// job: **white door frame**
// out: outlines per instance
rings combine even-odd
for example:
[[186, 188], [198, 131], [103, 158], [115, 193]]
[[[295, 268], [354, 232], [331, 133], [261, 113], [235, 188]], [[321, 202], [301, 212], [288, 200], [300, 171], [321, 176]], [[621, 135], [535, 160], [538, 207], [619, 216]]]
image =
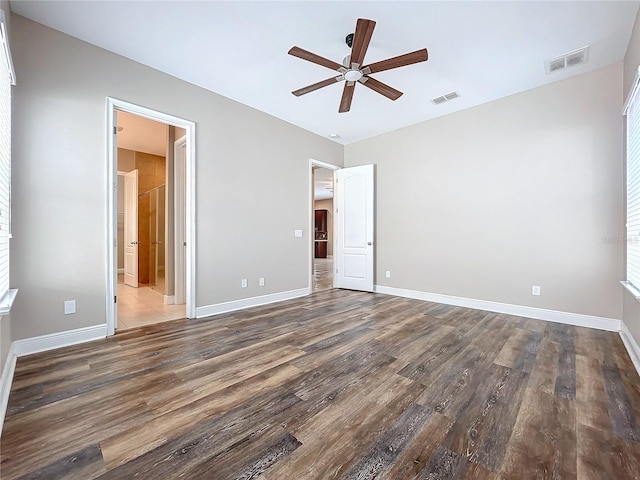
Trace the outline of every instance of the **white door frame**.
[[178, 161], [177, 163], [179, 149], [187, 143], [186, 135], [174, 140], [173, 146], [174, 152], [174, 215], [174, 288], [174, 299], [176, 304], [180, 304], [184, 303], [186, 295], [185, 286], [185, 277], [186, 263], [184, 245], [186, 238], [183, 238], [183, 232], [186, 233], [185, 212], [186, 198], [184, 194], [184, 190], [185, 180], [184, 176], [185, 168], [178, 168]]
[[[309, 281], [308, 286], [309, 294], [313, 293], [313, 275], [314, 247], [315, 236], [314, 233], [314, 182], [313, 168], [325, 168], [334, 171], [341, 169], [341, 167], [321, 161], [310, 159], [309, 162], [309, 206], [308, 210], [309, 214], [308, 233], [309, 231], [308, 254], [308, 274]], [[335, 248], [336, 230], [335, 221], [332, 230], [333, 244]], [[333, 284], [335, 287], [335, 268], [333, 268], [332, 276], [333, 280]], [[334, 206], [334, 213], [335, 211], [335, 204]]]
[[117, 323], [117, 304], [115, 300], [117, 292], [117, 198], [115, 194], [117, 187], [117, 155], [115, 110], [127, 112], [153, 120], [185, 129], [187, 141], [186, 148], [186, 253], [186, 317], [195, 319], [196, 303], [196, 274], [195, 269], [196, 247], [196, 220], [195, 201], [196, 197], [195, 168], [195, 123], [184, 119], [153, 110], [131, 103], [110, 97], [106, 97], [106, 114], [107, 180], [106, 184], [107, 196], [106, 261], [106, 302], [107, 336], [114, 335]]

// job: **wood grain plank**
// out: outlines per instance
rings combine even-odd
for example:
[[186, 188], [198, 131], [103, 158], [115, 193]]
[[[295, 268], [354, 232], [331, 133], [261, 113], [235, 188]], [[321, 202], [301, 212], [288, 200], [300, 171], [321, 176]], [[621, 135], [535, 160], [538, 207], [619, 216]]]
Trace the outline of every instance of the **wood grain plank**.
[[636, 415], [629, 400], [626, 389], [622, 381], [616, 362], [606, 359], [602, 369], [605, 387], [608, 398], [608, 409], [612, 424], [614, 434], [621, 438], [633, 441], [640, 442], [640, 426], [637, 420]]
[[396, 458], [406, 449], [408, 445], [422, 428], [432, 411], [420, 405], [413, 403], [395, 421], [367, 450], [363, 455], [352, 464], [346, 472], [342, 474], [341, 479], [357, 479], [361, 480], [372, 479], [382, 475], [389, 471], [395, 462]]
[[543, 478], [576, 479], [576, 415], [574, 402], [547, 394], [538, 390], [527, 389], [510, 439], [500, 473], [507, 478], [534, 479]]
[[490, 383], [489, 396], [481, 395], [482, 400], [471, 405], [460, 417], [449, 433], [443, 444], [453, 451], [462, 455], [494, 472], [499, 471], [516, 420], [527, 382], [528, 374], [518, 371], [498, 366], [492, 366], [499, 381]]

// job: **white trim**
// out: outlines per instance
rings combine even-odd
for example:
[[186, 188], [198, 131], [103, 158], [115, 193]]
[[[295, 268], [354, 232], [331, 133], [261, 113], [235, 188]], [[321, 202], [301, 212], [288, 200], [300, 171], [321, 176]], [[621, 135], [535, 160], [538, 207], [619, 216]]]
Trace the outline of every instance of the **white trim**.
[[631, 283], [627, 281], [620, 281], [621, 285], [627, 289], [636, 299], [636, 300], [640, 300], [640, 290]]
[[611, 318], [595, 316], [517, 305], [440, 294], [375, 285], [374, 292], [380, 293], [463, 307], [513, 315], [566, 324], [609, 331], [620, 331], [621, 325], [621, 320]]
[[123, 111], [156, 121], [180, 127], [186, 130], [186, 179], [186, 220], [187, 224], [186, 235], [186, 254], [187, 258], [186, 271], [186, 316], [193, 319], [196, 315], [196, 186], [195, 177], [196, 173], [195, 156], [195, 123], [191, 121], [153, 110], [128, 102], [110, 97], [106, 97], [106, 134], [105, 138], [107, 157], [106, 165], [107, 171], [107, 215], [108, 221], [105, 243], [107, 264], [106, 273], [106, 302], [107, 336], [115, 333], [117, 318], [117, 307], [113, 301], [117, 291], [117, 266], [116, 247], [117, 239], [116, 210], [114, 190], [117, 186], [117, 172], [115, 143], [113, 131], [116, 121], [115, 110]]
[[107, 324], [98, 325], [60, 332], [14, 341], [11, 345], [14, 347], [15, 353], [18, 357], [82, 343], [105, 338], [107, 335]]
[[[309, 213], [308, 232], [309, 241], [308, 239], [308, 279], [309, 291], [313, 292], [313, 270], [315, 233], [314, 226], [314, 204], [315, 200], [314, 196], [313, 171], [314, 167], [321, 168], [325, 168], [334, 171], [340, 170], [342, 167], [313, 159], [309, 159], [309, 204], [308, 211]], [[336, 244], [335, 239], [337, 238], [336, 234], [335, 221], [332, 226], [333, 246], [335, 247]], [[335, 287], [335, 267], [332, 273], [332, 283]], [[335, 203], [334, 205], [334, 212], [335, 210]]]
[[8, 404], [9, 397], [13, 378], [16, 364], [17, 357], [14, 350], [14, 342], [10, 346], [0, 380], [0, 437], [2, 432], [4, 420]]
[[637, 89], [640, 84], [640, 66], [638, 66], [634, 79], [630, 87], [623, 109], [623, 116], [626, 115], [631, 102]]
[[[187, 143], [185, 134], [173, 142], [173, 200], [174, 233], [173, 238], [174, 246], [173, 257], [174, 295], [181, 304], [185, 302], [186, 294], [186, 283], [187, 260], [184, 249], [184, 244], [187, 238], [182, 235], [183, 230], [186, 236], [186, 229], [187, 225], [185, 216], [186, 210], [186, 165], [183, 165], [181, 157], [178, 153], [183, 145], [186, 148]], [[186, 163], [187, 158], [183, 159]]]
[[281, 292], [255, 297], [226, 302], [207, 306], [198, 307], [196, 311], [196, 318], [200, 318], [223, 313], [239, 310], [247, 308], [269, 304], [301, 297], [311, 294], [311, 287]]
[[164, 304], [167, 305], [174, 305], [175, 303], [175, 296], [173, 295], [167, 296], [169, 295], [164, 295]]
[[9, 42], [9, 34], [7, 26], [6, 17], [4, 10], [0, 9], [0, 26], [1, 36], [0, 41], [2, 45], [2, 51], [5, 57], [10, 75], [11, 85], [16, 86], [16, 75], [11, 53]]
[[9, 289], [0, 300], [0, 316], [5, 316], [9, 314], [16, 297], [18, 290], [16, 289]]
[[639, 375], [640, 375], [640, 347], [629, 330], [623, 320], [621, 323], [620, 335], [628, 353]]

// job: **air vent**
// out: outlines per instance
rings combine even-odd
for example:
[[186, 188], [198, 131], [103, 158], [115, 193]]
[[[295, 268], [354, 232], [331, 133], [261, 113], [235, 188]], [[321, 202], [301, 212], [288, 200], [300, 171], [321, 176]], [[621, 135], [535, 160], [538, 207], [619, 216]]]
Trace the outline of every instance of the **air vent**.
[[587, 46], [580, 49], [572, 51], [560, 56], [549, 59], [544, 62], [546, 74], [548, 74], [574, 66], [586, 63], [588, 61], [589, 47]]
[[436, 105], [438, 105], [454, 99], [459, 97], [460, 95], [456, 92], [451, 92], [444, 95], [431, 99], [432, 103]]

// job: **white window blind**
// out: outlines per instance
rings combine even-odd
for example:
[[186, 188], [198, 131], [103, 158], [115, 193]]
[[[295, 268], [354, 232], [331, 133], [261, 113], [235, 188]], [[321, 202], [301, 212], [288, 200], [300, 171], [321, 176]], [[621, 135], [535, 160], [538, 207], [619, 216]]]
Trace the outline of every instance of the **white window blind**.
[[627, 281], [632, 284], [635, 288], [640, 289], [640, 95], [638, 87], [638, 77], [636, 77], [631, 93], [627, 101], [625, 111], [627, 118], [627, 143], [626, 148], [627, 170]]
[[0, 10], [0, 40], [1, 44], [0, 55], [0, 299], [4, 297], [9, 288], [9, 250], [10, 228], [10, 195], [11, 173], [11, 86], [14, 82], [14, 76], [5, 21], [4, 12]]

